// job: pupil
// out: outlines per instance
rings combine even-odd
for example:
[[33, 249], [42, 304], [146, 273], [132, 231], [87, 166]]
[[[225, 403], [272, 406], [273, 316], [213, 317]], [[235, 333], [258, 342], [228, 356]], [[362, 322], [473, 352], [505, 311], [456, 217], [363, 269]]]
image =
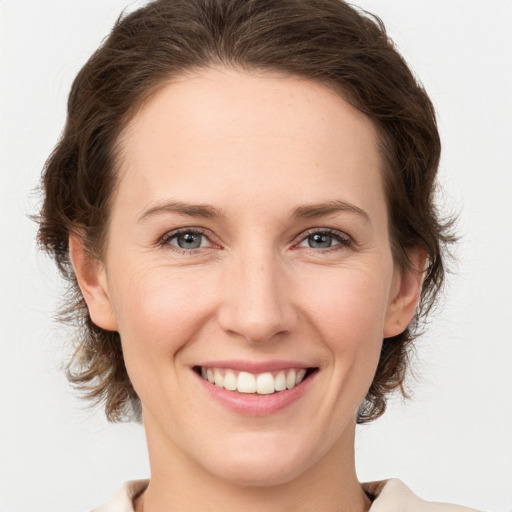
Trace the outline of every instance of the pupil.
[[332, 238], [330, 235], [326, 234], [317, 233], [313, 235], [312, 235], [309, 240], [309, 246], [313, 248], [326, 248], [330, 247], [332, 242]]
[[178, 245], [182, 248], [192, 249], [199, 248], [201, 244], [201, 235], [190, 233], [184, 233], [178, 237]]

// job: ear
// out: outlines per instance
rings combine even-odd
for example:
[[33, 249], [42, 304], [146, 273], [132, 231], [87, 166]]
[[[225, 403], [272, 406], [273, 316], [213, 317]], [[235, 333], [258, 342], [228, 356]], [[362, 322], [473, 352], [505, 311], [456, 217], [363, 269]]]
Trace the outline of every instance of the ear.
[[103, 263], [98, 259], [93, 257], [86, 251], [83, 239], [80, 236], [72, 234], [69, 238], [69, 251], [70, 257], [81, 292], [86, 302], [91, 319], [97, 326], [106, 330], [117, 331], [117, 325], [108, 288], [105, 269]]
[[421, 292], [427, 256], [426, 251], [419, 246], [408, 251], [408, 257], [411, 264], [409, 269], [402, 271], [396, 268], [391, 291], [391, 300], [388, 306], [384, 328], [383, 337], [386, 338], [395, 336], [401, 334], [407, 327], [413, 318], [418, 304]]

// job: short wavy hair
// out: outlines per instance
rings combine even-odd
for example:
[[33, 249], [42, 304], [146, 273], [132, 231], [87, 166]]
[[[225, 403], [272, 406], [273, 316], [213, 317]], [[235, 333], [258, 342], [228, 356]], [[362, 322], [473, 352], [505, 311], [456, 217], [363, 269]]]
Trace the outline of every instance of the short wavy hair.
[[140, 402], [126, 372], [119, 333], [101, 329], [92, 322], [70, 261], [68, 242], [70, 234], [80, 234], [91, 257], [101, 258], [105, 247], [111, 198], [116, 186], [116, 144], [123, 129], [141, 105], [164, 83], [189, 71], [214, 66], [226, 66], [238, 69], [276, 71], [318, 82], [334, 90], [371, 120], [377, 129], [384, 166], [384, 179], [389, 215], [390, 240], [394, 261], [403, 271], [411, 268], [407, 255], [411, 247], [422, 247], [428, 256], [418, 311], [414, 320], [402, 334], [384, 340], [376, 375], [358, 412], [358, 423], [364, 423], [379, 417], [385, 410], [387, 396], [397, 388], [404, 392], [404, 381], [409, 364], [411, 343], [439, 295], [444, 279], [446, 246], [455, 239], [451, 233], [452, 222], [440, 218], [435, 206], [436, 175], [440, 157], [440, 142], [433, 106], [428, 96], [390, 40], [380, 19], [339, 0], [157, 0], [118, 19], [109, 36], [78, 73], [69, 95], [67, 121], [61, 138], [45, 165], [42, 177], [44, 200], [40, 214], [38, 239], [43, 248], [52, 254], [70, 287], [60, 317], [76, 326], [76, 350], [68, 365], [68, 378], [95, 402], [103, 402], [108, 419], [112, 422], [130, 418], [133, 407], [140, 412]]

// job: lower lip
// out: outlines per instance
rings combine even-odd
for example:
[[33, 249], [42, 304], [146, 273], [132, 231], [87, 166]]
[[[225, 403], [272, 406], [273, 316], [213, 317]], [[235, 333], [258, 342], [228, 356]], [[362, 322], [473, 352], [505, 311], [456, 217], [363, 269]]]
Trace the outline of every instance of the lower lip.
[[304, 395], [310, 386], [317, 372], [310, 375], [294, 388], [266, 395], [262, 395], [254, 393], [240, 393], [236, 391], [230, 391], [216, 386], [203, 378], [194, 372], [204, 389], [220, 404], [237, 413], [249, 416], [266, 416], [277, 413], [290, 406]]

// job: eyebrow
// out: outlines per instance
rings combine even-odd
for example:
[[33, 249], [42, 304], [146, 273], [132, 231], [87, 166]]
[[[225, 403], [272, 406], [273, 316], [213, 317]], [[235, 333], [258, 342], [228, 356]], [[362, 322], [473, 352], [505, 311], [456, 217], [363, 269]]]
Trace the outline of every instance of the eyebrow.
[[291, 217], [294, 218], [313, 218], [325, 216], [335, 213], [342, 212], [346, 212], [355, 213], [371, 224], [371, 219], [366, 211], [348, 202], [339, 200], [322, 203], [300, 206], [293, 210]]
[[[224, 218], [224, 214], [219, 209], [207, 204], [193, 204], [176, 201], [167, 201], [157, 204], [142, 213], [138, 220], [139, 224], [151, 218], [162, 214], [173, 213], [192, 217], [213, 218]], [[299, 206], [293, 210], [290, 216], [292, 218], [315, 218], [341, 212], [350, 212], [358, 215], [371, 224], [371, 219], [366, 211], [346, 201], [337, 200], [323, 203]]]
[[191, 217], [214, 218], [224, 217], [221, 211], [210, 205], [204, 204], [192, 204], [176, 201], [164, 201], [166, 202], [159, 203], [145, 211], [141, 215], [138, 220], [139, 223], [143, 222], [152, 217], [168, 213], [175, 213]]

